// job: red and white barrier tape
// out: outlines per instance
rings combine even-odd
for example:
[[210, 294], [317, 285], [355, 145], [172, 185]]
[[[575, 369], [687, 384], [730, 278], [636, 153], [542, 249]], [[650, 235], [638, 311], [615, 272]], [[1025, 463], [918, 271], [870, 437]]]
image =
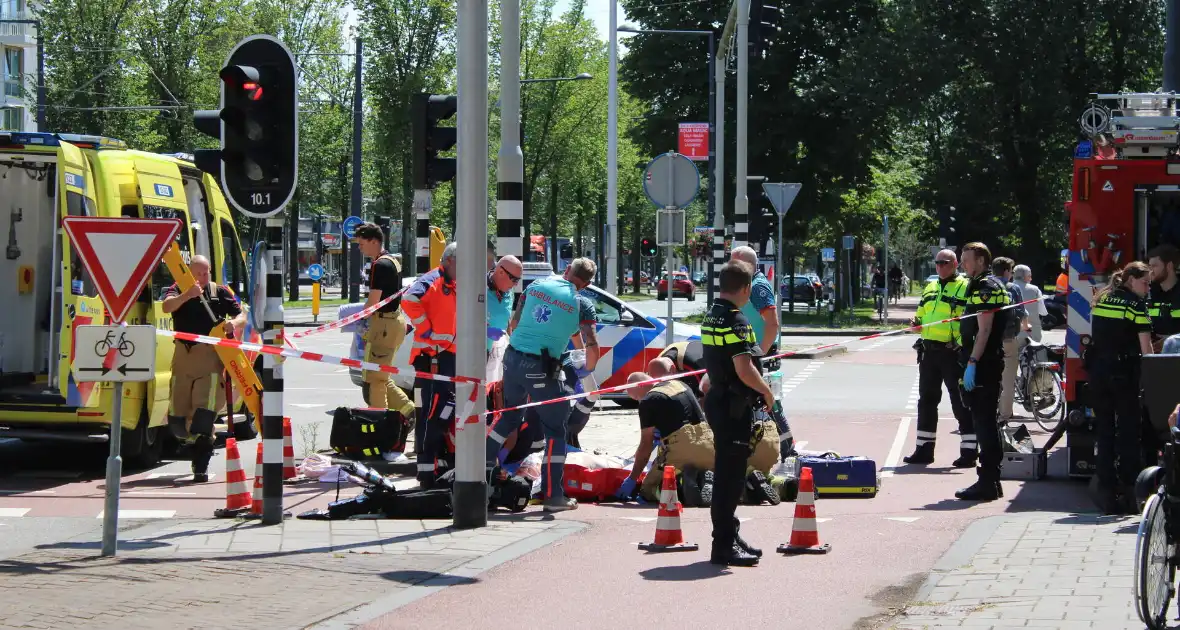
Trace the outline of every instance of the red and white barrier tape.
[[179, 340], [217, 346], [239, 348], [245, 351], [288, 357], [322, 363], [332, 364], [372, 371], [379, 371], [391, 374], [400, 374], [413, 375], [418, 378], [455, 383], [481, 383], [482, 379], [457, 376], [449, 376], [406, 370], [364, 361], [323, 354], [252, 343], [175, 331], [157, 330], [157, 335], [174, 338]]
[[[985, 314], [1014, 308], [1045, 299], [1041, 297], [989, 310], [900, 329], [878, 333], [803, 350], [792, 351], [761, 358], [762, 361], [778, 359], [798, 354], [819, 351], [855, 342], [896, 335], [930, 326], [973, 318]], [[636, 387], [680, 379], [684, 377], [705, 374], [706, 369], [678, 373], [657, 378], [605, 388], [590, 392], [585, 392], [544, 401], [532, 402], [514, 407], [485, 412], [485, 416], [490, 414], [525, 409], [553, 403], [574, 401], [594, 395], [623, 391]]]
[[405, 287], [395, 294], [383, 299], [375, 304], [345, 318], [308, 330], [296, 332], [290, 337], [300, 338], [331, 330], [337, 329], [363, 319], [371, 315], [378, 310], [401, 296], [409, 287]]

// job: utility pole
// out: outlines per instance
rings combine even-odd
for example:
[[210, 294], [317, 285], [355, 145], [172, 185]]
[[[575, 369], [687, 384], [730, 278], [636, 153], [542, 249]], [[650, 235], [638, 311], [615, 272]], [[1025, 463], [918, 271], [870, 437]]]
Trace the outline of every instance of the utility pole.
[[456, 404], [461, 416], [456, 418], [456, 480], [453, 487], [453, 523], [456, 528], [473, 528], [487, 526], [486, 425], [483, 421], [485, 397], [478, 386], [486, 376], [486, 352], [478, 352], [485, 347], [486, 331], [485, 252], [487, 240], [488, 84], [488, 0], [458, 0], [458, 166], [457, 179], [460, 250], [457, 272], [457, 363], [457, 375], [473, 380], [456, 385]]
[[[501, 111], [501, 138], [497, 169], [496, 248], [498, 255], [513, 255], [522, 261], [527, 250], [526, 235], [523, 229], [524, 159], [521, 145], [520, 76], [520, 0], [501, 0], [501, 74], [500, 89]], [[513, 291], [520, 294], [519, 282]]]
[[737, 62], [738, 66], [736, 116], [736, 169], [735, 220], [734, 248], [747, 245], [749, 228], [748, 217], [747, 174], [748, 75], [749, 57], [749, 0], [737, 0]]
[[[363, 55], [363, 40], [358, 36], [355, 41], [355, 78], [353, 102], [353, 146], [352, 167], [351, 216], [362, 217], [362, 151], [363, 129], [362, 75]], [[346, 239], [345, 243], [350, 261], [349, 268], [350, 279], [348, 293], [348, 301], [356, 303], [359, 299], [359, 293], [361, 258], [358, 245]]]
[[725, 73], [728, 63], [731, 39], [736, 19], [736, 6], [731, 6], [730, 13], [718, 44], [714, 67], [716, 130], [716, 155], [713, 176], [717, 183], [714, 193], [715, 197], [713, 221], [713, 265], [711, 270], [710, 291], [707, 297], [711, 306], [713, 297], [719, 292], [719, 279], [717, 273], [725, 261], [725, 249], [726, 225], [724, 207], [725, 187]]
[[609, 63], [607, 151], [607, 222], [603, 229], [603, 248], [606, 267], [605, 280], [607, 293], [618, 294], [617, 217], [618, 169], [617, 161], [618, 101], [617, 80], [618, 32], [617, 0], [607, 0], [609, 4]]

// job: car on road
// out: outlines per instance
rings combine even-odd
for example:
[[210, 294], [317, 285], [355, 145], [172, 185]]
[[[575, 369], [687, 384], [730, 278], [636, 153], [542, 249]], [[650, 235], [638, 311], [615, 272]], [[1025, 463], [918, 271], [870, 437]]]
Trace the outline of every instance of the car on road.
[[[696, 286], [690, 278], [688, 274], [684, 272], [673, 272], [672, 277], [672, 293], [673, 297], [685, 297], [690, 301], [695, 301]], [[665, 275], [657, 286], [657, 300], [665, 300], [668, 295], [668, 277]]]
[[708, 273], [705, 271], [699, 271], [692, 274], [692, 280], [695, 285], [699, 287], [704, 286], [708, 279]]
[[795, 302], [802, 302], [810, 306], [816, 306], [823, 295], [823, 286], [815, 276], [809, 275], [795, 276], [793, 290], [788, 285], [790, 281], [790, 276], [785, 276], [780, 286], [780, 296], [784, 303], [789, 302], [792, 295]]
[[[650, 284], [650, 277], [648, 273], [644, 271], [640, 271], [640, 283], [641, 287], [646, 286]], [[633, 271], [627, 271], [624, 276], [625, 280], [624, 279], [625, 284], [629, 286], [633, 285]]]
[[[631, 373], [645, 370], [648, 362], [657, 357], [666, 346], [665, 323], [661, 318], [645, 314], [594, 284], [580, 292], [594, 303], [596, 314], [598, 339], [602, 354], [595, 371], [596, 380], [602, 388], [624, 384]], [[413, 378], [409, 360], [412, 337], [411, 331], [393, 359], [393, 367], [404, 371], [392, 377], [395, 383], [408, 393], [413, 391]], [[677, 321], [673, 333], [673, 342], [700, 340], [700, 327]], [[350, 356], [358, 361], [364, 358], [365, 342], [359, 332], [347, 331], [352, 337]], [[353, 384], [362, 389], [362, 395], [368, 405], [368, 384], [364, 382], [361, 370], [350, 368], [350, 376]], [[607, 394], [602, 398], [614, 401], [622, 406], [635, 406], [624, 391]], [[532, 269], [534, 277], [544, 272], [539, 269]], [[525, 276], [531, 271], [526, 265], [539, 263], [526, 263]]]

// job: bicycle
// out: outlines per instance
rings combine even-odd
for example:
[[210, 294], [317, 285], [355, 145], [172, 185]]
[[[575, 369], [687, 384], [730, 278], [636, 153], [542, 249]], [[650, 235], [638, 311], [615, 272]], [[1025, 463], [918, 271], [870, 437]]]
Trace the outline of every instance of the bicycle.
[[[115, 346], [114, 331], [108, 331], [105, 338], [96, 343], [94, 350], [97, 356], [104, 356]], [[131, 357], [135, 352], [135, 346], [130, 340], [126, 339], [125, 334], [120, 334], [117, 344], [117, 349], [120, 355], [124, 357]]]
[[1047, 432], [1053, 432], [1066, 415], [1065, 393], [1061, 373], [1061, 363], [1048, 360], [1049, 352], [1059, 355], [1060, 348], [1047, 346], [1027, 338], [1023, 341], [1019, 359], [1019, 369], [1015, 387], [1015, 401], [1021, 404], [1026, 411], [1032, 414], [1038, 425]]
[[1141, 472], [1136, 483], [1137, 496], [1142, 497], [1144, 488], [1149, 491], [1136, 537], [1133, 590], [1136, 610], [1141, 620], [1149, 630], [1162, 630], [1167, 627], [1166, 610], [1175, 593], [1174, 583], [1176, 568], [1180, 558], [1177, 552], [1178, 542], [1177, 528], [1180, 524], [1180, 512], [1176, 512], [1180, 504], [1180, 481], [1177, 477], [1176, 445], [1180, 440], [1180, 429], [1172, 428], [1164, 447], [1160, 466], [1152, 466]]

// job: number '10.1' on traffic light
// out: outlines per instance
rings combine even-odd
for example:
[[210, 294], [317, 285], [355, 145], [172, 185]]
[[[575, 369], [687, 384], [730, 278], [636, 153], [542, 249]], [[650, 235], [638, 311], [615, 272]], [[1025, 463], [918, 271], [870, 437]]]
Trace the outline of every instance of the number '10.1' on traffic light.
[[246, 37], [232, 50], [219, 74], [221, 81], [221, 109], [194, 112], [194, 125], [200, 133], [220, 139], [220, 149], [195, 151], [194, 160], [197, 167], [219, 179], [226, 199], [247, 217], [264, 218], [280, 213], [293, 195], [298, 177], [298, 77], [293, 55], [279, 40], [265, 34]]

